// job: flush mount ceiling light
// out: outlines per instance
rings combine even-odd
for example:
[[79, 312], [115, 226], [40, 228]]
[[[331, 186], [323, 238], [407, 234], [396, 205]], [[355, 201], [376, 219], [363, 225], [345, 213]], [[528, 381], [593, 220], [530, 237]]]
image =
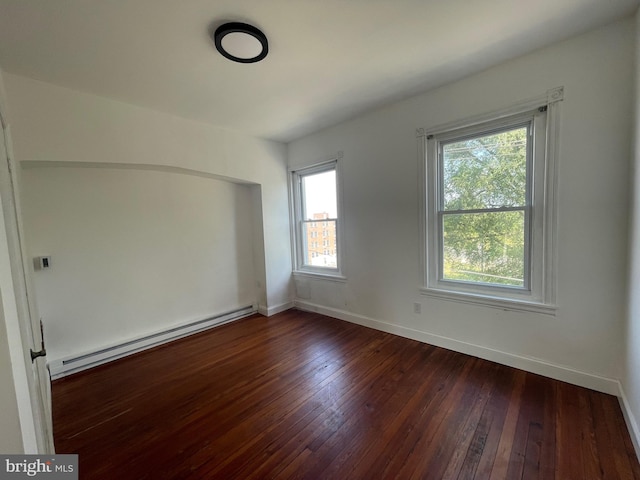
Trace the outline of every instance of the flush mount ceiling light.
[[236, 22], [230, 22], [222, 25], [215, 30], [214, 37], [214, 42], [217, 49], [223, 56], [233, 61], [240, 63], [255, 63], [265, 58], [268, 53], [268, 42], [265, 34], [255, 27], [244, 23]]

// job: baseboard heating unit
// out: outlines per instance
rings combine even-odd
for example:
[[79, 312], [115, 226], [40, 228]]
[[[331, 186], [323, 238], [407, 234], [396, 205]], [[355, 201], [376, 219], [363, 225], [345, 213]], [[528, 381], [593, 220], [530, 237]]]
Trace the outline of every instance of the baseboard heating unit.
[[239, 309], [194, 321], [112, 345], [78, 355], [52, 360], [48, 364], [51, 376], [53, 380], [115, 360], [180, 338], [254, 314], [258, 310], [253, 306], [248, 306]]

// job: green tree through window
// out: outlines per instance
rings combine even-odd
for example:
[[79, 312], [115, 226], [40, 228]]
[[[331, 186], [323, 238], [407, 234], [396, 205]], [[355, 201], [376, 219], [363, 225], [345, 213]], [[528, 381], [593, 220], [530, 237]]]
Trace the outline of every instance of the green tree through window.
[[500, 132], [441, 144], [441, 209], [442, 269], [443, 279], [521, 287], [525, 285], [526, 273], [526, 241], [528, 214], [527, 168], [529, 127], [526, 125]]

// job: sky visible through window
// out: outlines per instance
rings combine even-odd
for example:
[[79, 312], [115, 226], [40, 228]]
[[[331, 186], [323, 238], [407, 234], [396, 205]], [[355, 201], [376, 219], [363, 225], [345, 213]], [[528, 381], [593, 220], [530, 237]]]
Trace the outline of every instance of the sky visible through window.
[[336, 174], [335, 170], [304, 176], [302, 180], [305, 194], [304, 199], [304, 212], [306, 220], [312, 220], [315, 213], [328, 213], [329, 218], [337, 218]]

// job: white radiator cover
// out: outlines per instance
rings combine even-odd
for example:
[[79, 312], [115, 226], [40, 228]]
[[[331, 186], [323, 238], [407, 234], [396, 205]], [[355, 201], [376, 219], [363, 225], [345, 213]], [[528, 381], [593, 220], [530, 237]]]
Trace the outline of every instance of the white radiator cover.
[[257, 308], [253, 306], [248, 306], [239, 309], [172, 327], [167, 329], [131, 339], [77, 355], [52, 360], [48, 362], [51, 378], [53, 380], [97, 366], [165, 343], [246, 317], [257, 312]]

